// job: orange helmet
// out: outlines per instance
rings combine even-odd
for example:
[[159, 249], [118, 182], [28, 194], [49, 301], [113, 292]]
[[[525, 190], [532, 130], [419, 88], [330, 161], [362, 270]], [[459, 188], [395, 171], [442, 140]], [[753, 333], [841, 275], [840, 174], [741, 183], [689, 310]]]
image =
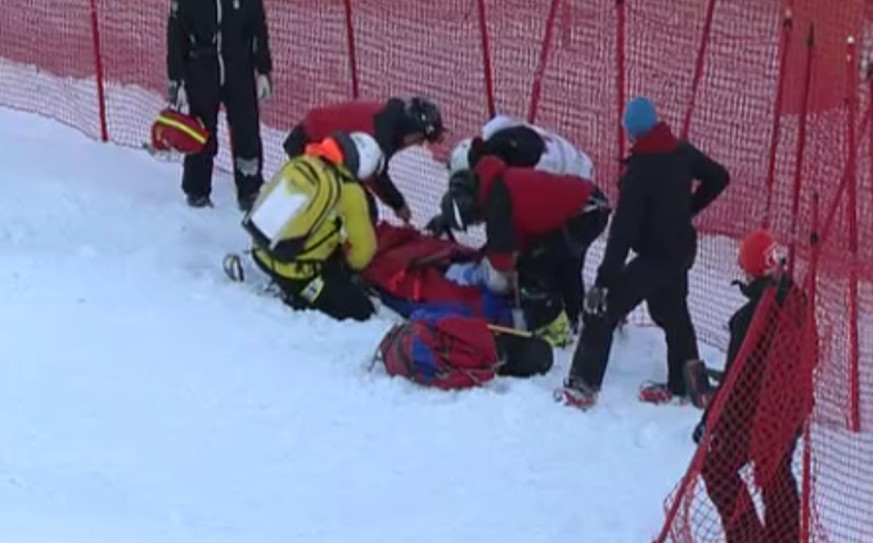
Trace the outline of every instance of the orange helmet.
[[169, 109], [163, 109], [153, 123], [151, 129], [151, 142], [152, 148], [158, 151], [174, 151], [184, 154], [196, 154], [201, 152], [205, 147], [210, 135], [200, 119]]

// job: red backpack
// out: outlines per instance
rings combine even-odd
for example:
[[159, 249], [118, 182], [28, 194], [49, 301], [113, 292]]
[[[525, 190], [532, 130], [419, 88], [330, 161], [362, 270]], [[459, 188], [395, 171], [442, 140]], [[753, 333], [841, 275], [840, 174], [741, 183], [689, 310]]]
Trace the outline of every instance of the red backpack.
[[494, 337], [484, 320], [435, 311], [417, 311], [409, 321], [395, 326], [389, 331], [380, 343], [375, 361], [382, 361], [389, 375], [400, 375], [420, 384], [443, 389], [459, 389], [479, 386], [496, 377], [500, 359]]

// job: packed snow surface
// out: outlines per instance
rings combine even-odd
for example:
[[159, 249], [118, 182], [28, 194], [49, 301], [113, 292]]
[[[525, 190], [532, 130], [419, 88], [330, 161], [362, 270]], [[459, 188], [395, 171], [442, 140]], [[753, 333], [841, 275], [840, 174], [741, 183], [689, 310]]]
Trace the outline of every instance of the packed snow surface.
[[[338, 323], [316, 313], [295, 313], [253, 286], [228, 283], [219, 266], [224, 253], [246, 248], [229, 176], [215, 176], [215, 210], [192, 210], [183, 205], [178, 164], [156, 160], [144, 152], [95, 142], [68, 128], [36, 116], [0, 109], [0, 508], [0, 542], [29, 543], [249, 543], [638, 543], [652, 540], [663, 520], [663, 501], [683, 473], [693, 451], [690, 433], [700, 414], [691, 406], [648, 406], [635, 400], [640, 383], [665, 376], [663, 339], [658, 329], [631, 328], [617, 340], [600, 404], [586, 414], [554, 403], [551, 393], [564, 377], [570, 350], [561, 353], [551, 374], [530, 380], [498, 379], [483, 389], [451, 393], [425, 389], [368, 368], [377, 343], [397, 317], [384, 309], [370, 323]], [[707, 351], [707, 360], [718, 361], [722, 355]]]

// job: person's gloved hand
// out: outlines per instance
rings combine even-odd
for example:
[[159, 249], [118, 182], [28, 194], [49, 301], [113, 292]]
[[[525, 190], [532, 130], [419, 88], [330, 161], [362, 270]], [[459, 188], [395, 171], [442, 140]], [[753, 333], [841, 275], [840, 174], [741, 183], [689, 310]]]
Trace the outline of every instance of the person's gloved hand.
[[168, 89], [168, 102], [171, 108], [178, 112], [188, 114], [189, 105], [184, 83], [181, 81], [174, 80], [169, 82]]
[[699, 445], [703, 438], [705, 431], [705, 424], [702, 419], [695, 427], [692, 434], [692, 438], [695, 444]]
[[395, 215], [405, 223], [409, 224], [412, 218], [412, 213], [410, 209], [407, 205], [404, 205], [400, 208], [395, 210]]
[[605, 313], [607, 308], [607, 289], [603, 287], [593, 286], [588, 291], [585, 296], [584, 305], [584, 311], [588, 314], [594, 316], [599, 316]]
[[256, 73], [256, 85], [258, 100], [261, 101], [267, 101], [271, 97], [273, 92], [271, 79], [269, 74]]
[[449, 228], [448, 223], [440, 213], [430, 219], [425, 226], [425, 230], [431, 234], [437, 236], [442, 234], [446, 232]]

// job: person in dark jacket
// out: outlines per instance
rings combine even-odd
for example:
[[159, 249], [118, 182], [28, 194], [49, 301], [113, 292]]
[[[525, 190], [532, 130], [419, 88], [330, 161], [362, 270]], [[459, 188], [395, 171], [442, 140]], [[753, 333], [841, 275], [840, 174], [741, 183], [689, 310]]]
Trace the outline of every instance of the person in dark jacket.
[[[776, 256], [776, 242], [767, 230], [755, 230], [748, 235], [741, 245], [738, 262], [748, 278], [746, 283], [737, 282], [747, 301], [729, 320], [730, 338], [722, 384], [715, 392], [715, 396], [725, 395], [717, 414], [710, 412], [715, 400], [710, 402], [693, 434], [694, 441], [707, 447], [701, 471], [707, 492], [721, 519], [727, 543], [792, 543], [799, 541], [800, 503], [797, 482], [792, 471], [792, 462], [798, 439], [812, 406], [812, 370], [817, 359], [817, 339], [813, 327], [806, 326], [809, 312], [807, 298], [783, 270]], [[764, 505], [764, 523], [760, 520], [742, 475], [743, 468], [750, 463], [756, 464], [756, 480], [762, 480], [761, 495]], [[778, 397], [778, 413], [762, 412], [760, 407], [765, 395]], [[764, 435], [767, 445], [756, 453], [751, 441]], [[711, 426], [710, 435], [704, 444], [706, 426]], [[761, 477], [761, 470], [769, 470], [773, 476]], [[778, 383], [766, 377], [767, 373], [778, 376]], [[754, 458], [754, 454], [762, 454], [770, 460]], [[756, 315], [759, 311], [767, 311], [759, 319]], [[748, 338], [752, 343], [744, 345]]]
[[[411, 219], [411, 212], [403, 194], [399, 191], [389, 175], [388, 164], [394, 155], [407, 148], [427, 142], [433, 143], [441, 140], [445, 130], [439, 108], [433, 102], [421, 97], [414, 97], [407, 101], [395, 97], [383, 102], [352, 101], [323, 106], [310, 110], [301, 122], [294, 127], [284, 141], [283, 148], [290, 159], [303, 153], [307, 144], [326, 138], [337, 132], [366, 132], [377, 140], [385, 156], [386, 166], [371, 179], [365, 181], [365, 186], [394, 211], [398, 218], [408, 223]], [[375, 222], [377, 207], [371, 197], [370, 208]]]
[[450, 180], [449, 189], [441, 203], [441, 216], [448, 218], [450, 229], [464, 231], [471, 225], [484, 223], [487, 238], [480, 267], [481, 283], [496, 293], [508, 293], [516, 287], [528, 329], [559, 345], [567, 343], [580, 314], [584, 290], [581, 272], [587, 249], [605, 229], [610, 212], [607, 198], [593, 183], [575, 176], [562, 176], [527, 168], [509, 167], [495, 156], [484, 156], [474, 170], [457, 171]]
[[213, 160], [217, 152], [216, 130], [219, 107], [223, 103], [226, 109], [231, 135], [234, 176], [239, 207], [244, 211], [250, 207], [263, 183], [262, 168], [263, 157], [258, 101], [268, 99], [272, 93], [271, 77], [272, 63], [265, 12], [262, 0], [172, 0], [167, 29], [167, 65], [169, 81], [169, 99], [171, 106], [200, 119], [210, 134], [210, 138], [203, 152], [185, 157], [182, 188], [191, 207], [211, 206]]
[[[719, 196], [729, 183], [729, 175], [725, 168], [689, 143], [677, 140], [666, 123], [659, 122], [653, 104], [645, 98], [634, 98], [626, 107], [624, 126], [633, 143], [630, 156], [624, 160], [625, 170], [620, 181], [620, 192], [605, 251], [594, 285], [586, 294], [582, 333], [564, 387], [556, 391], [556, 400], [584, 409], [594, 405], [608, 364], [614, 329], [623, 318], [645, 299], [651, 318], [664, 332], [667, 345], [668, 371], [667, 383], [644, 386], [640, 393], [640, 400], [658, 403], [669, 401], [673, 396], [685, 396], [684, 367], [685, 361], [699, 358], [695, 330], [687, 307], [688, 273], [696, 257], [697, 235], [692, 220]], [[626, 263], [630, 249], [637, 255]], [[695, 179], [700, 181], [699, 188], [692, 190]]]

